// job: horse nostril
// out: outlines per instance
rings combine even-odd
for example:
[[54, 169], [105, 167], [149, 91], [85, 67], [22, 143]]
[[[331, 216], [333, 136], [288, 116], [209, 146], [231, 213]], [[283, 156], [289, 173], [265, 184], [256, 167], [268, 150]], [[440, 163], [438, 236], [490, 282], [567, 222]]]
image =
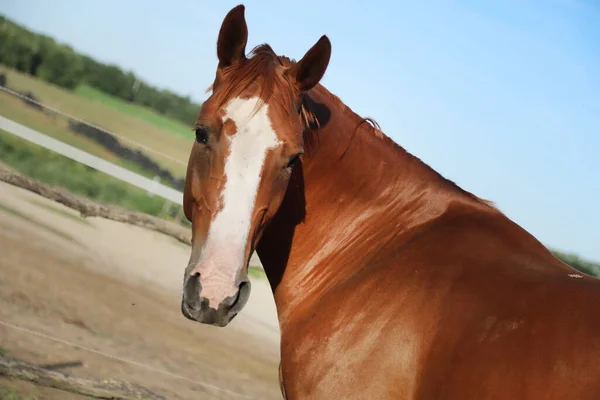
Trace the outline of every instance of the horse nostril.
[[195, 273], [195, 274], [187, 276], [185, 281], [184, 288], [184, 298], [188, 305], [194, 308], [198, 307], [200, 302], [200, 298], [199, 294], [202, 289], [200, 281], [200, 273]]
[[250, 291], [250, 281], [244, 281], [240, 283], [236, 298], [235, 299], [230, 308], [230, 312], [239, 312], [245, 305], [249, 297]]

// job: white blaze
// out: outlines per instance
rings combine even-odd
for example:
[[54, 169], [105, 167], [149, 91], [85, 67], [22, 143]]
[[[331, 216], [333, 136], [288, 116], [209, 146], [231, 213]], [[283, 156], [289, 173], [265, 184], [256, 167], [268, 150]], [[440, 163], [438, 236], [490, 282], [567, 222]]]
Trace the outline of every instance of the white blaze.
[[245, 253], [256, 197], [267, 152], [278, 145], [279, 141], [268, 116], [268, 105], [263, 103], [256, 113], [259, 97], [246, 99], [235, 98], [226, 106], [223, 121], [232, 120], [238, 131], [232, 135], [224, 135], [223, 140], [229, 140], [229, 153], [225, 161], [224, 175], [226, 180], [220, 199], [220, 209], [211, 223], [199, 264], [203, 289], [201, 294], [208, 299], [211, 306], [216, 308], [223, 299], [236, 293], [237, 289], [234, 285], [235, 276], [245, 262]]

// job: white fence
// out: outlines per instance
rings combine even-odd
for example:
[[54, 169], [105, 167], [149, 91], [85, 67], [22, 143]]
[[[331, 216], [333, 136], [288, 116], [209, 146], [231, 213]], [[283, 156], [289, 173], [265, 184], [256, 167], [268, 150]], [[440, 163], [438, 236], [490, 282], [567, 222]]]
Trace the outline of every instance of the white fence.
[[183, 201], [183, 193], [162, 184], [156, 181], [135, 173], [129, 170], [55, 139], [4, 117], [0, 115], [0, 129], [48, 149], [100, 171], [137, 187], [147, 191], [150, 194], [157, 195], [163, 198], [171, 201], [178, 205], [182, 205]]

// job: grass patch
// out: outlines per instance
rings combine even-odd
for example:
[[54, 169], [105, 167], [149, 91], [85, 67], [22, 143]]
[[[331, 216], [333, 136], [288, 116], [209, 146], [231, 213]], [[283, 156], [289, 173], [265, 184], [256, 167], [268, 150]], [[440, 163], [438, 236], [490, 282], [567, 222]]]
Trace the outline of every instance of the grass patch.
[[49, 113], [44, 113], [31, 107], [26, 105], [22, 100], [6, 93], [0, 91], [0, 102], [2, 106], [0, 114], [14, 121], [38, 131], [94, 155], [151, 179], [154, 177], [154, 174], [143, 169], [138, 165], [122, 158], [108, 151], [100, 145], [89, 139], [79, 135], [70, 130], [66, 119]]
[[5, 356], [8, 352], [5, 348], [1, 347], [0, 348], [0, 356]]
[[192, 134], [191, 128], [178, 121], [173, 120], [159, 114], [153, 110], [142, 106], [126, 102], [116, 97], [111, 96], [96, 89], [88, 85], [84, 84], [76, 88], [75, 93], [85, 98], [100, 102], [105, 105], [130, 115], [141, 119], [157, 127], [176, 134], [186, 137], [191, 138]]
[[42, 201], [34, 199], [35, 200], [28, 201], [32, 204], [49, 211], [61, 216], [65, 217], [77, 222], [91, 226], [93, 226], [89, 221], [79, 215], [75, 214], [69, 212]]
[[19, 211], [9, 207], [3, 204], [0, 204], [0, 210], [9, 214], [15, 216], [33, 224], [51, 233], [61, 237], [70, 241], [77, 241], [73, 237], [67, 234], [60, 230], [39, 221], [31, 218], [27, 215]]
[[0, 400], [32, 400], [34, 399], [24, 397], [20, 395], [16, 389], [9, 387], [2, 386], [1, 388], [0, 386]]
[[[162, 166], [181, 178], [185, 175], [186, 165], [194, 138], [191, 124], [188, 128], [183, 124], [154, 113], [150, 110], [136, 105], [126, 103], [118, 99], [84, 86], [73, 91], [66, 90], [28, 75], [0, 66], [0, 71], [6, 74], [8, 87], [22, 92], [31, 91], [42, 103], [97, 125], [126, 138], [130, 139], [182, 161], [184, 165], [175, 162], [167, 158], [140, 149]], [[66, 118], [50, 113], [45, 114], [25, 104], [22, 100], [4, 92], [0, 92], [0, 114], [8, 118], [115, 163], [122, 165], [137, 172], [142, 173], [138, 167], [125, 162], [89, 139], [77, 135], [69, 130]], [[137, 145], [123, 140], [123, 144], [135, 149]]]
[[248, 275], [253, 278], [257, 278], [261, 279], [266, 278], [266, 275], [264, 271], [256, 267], [250, 266], [249, 265], [248, 271]]
[[[157, 196], [151, 197], [143, 190], [58, 154], [0, 130], [0, 158], [6, 164], [27, 176], [54, 186], [62, 187], [77, 195], [103, 203], [119, 206], [132, 211], [138, 211], [163, 218], [170, 218], [170, 215], [164, 215], [163, 210], [166, 200]], [[170, 209], [176, 211], [180, 205], [169, 202]]]

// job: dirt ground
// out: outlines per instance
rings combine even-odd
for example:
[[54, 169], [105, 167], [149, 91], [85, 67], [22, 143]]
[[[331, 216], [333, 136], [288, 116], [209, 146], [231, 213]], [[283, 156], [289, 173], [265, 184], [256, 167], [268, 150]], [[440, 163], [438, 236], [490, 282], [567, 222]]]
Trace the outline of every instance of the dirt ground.
[[[206, 326], [185, 319], [180, 311], [182, 273], [189, 257], [189, 247], [161, 234], [101, 219], [83, 219], [68, 208], [7, 184], [0, 183], [0, 353], [40, 365], [80, 361], [82, 366], [60, 369], [65, 373], [96, 379], [112, 378], [139, 384], [169, 399], [236, 399], [240, 398], [281, 399], [277, 378], [279, 355], [279, 332], [273, 299], [266, 280], [253, 277], [251, 297], [245, 309], [226, 329]], [[15, 388], [23, 397], [34, 396], [39, 399], [74, 399], [78, 397], [49, 389], [41, 389], [27, 383], [0, 377], [0, 388]]]

